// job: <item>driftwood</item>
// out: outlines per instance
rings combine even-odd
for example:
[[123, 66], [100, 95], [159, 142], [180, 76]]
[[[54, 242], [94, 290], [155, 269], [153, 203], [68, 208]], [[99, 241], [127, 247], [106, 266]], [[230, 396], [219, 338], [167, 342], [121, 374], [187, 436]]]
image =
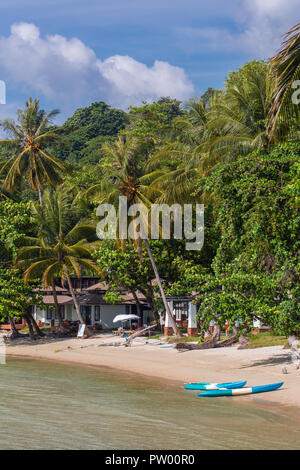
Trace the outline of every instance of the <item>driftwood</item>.
[[180, 350], [184, 349], [187, 350], [200, 350], [214, 348], [215, 346], [214, 347], [215, 342], [214, 339], [210, 339], [208, 340], [198, 344], [185, 342], [180, 342], [176, 343], [175, 348], [175, 349]]
[[175, 349], [180, 350], [184, 349], [189, 350], [199, 350], [215, 348], [219, 348], [223, 347], [230, 346], [236, 342], [236, 334], [234, 334], [234, 335], [221, 341], [217, 341], [217, 335], [208, 340], [198, 344], [181, 342], [176, 343]]
[[230, 336], [230, 337], [216, 343], [214, 347], [216, 348], [227, 347], [225, 346], [230, 346], [236, 342], [236, 335], [232, 335], [234, 336]]
[[248, 349], [250, 344], [250, 342], [248, 338], [245, 335], [241, 335], [239, 339], [239, 346], [238, 348], [239, 350], [244, 349]]
[[157, 327], [156, 323], [155, 325], [153, 325], [137, 332], [135, 333], [134, 333], [127, 338], [126, 337], [125, 346], [130, 346], [132, 341], [136, 338], [151, 330]]

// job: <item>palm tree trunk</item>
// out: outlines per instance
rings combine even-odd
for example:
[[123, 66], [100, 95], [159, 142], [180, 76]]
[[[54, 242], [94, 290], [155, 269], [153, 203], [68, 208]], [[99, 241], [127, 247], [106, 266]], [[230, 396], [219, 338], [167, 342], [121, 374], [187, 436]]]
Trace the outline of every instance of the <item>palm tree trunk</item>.
[[153, 257], [149, 243], [147, 239], [145, 239], [144, 242], [154, 271], [157, 283], [159, 287], [166, 312], [169, 318], [171, 327], [172, 327], [174, 332], [176, 336], [180, 336], [179, 333], [177, 326], [169, 307], [164, 291], [158, 271], [155, 261]]
[[80, 308], [77, 300], [75, 294], [70, 277], [69, 272], [66, 272], [66, 275], [70, 292], [72, 297], [77, 315], [79, 320], [81, 324], [83, 324], [85, 323], [81, 313], [80, 310]]
[[58, 321], [59, 319], [59, 324], [62, 329], [64, 328], [64, 325], [62, 317], [59, 306], [58, 302], [56, 289], [54, 281], [54, 279], [51, 283], [53, 295], [55, 307], [57, 313]]
[[38, 187], [38, 192], [39, 200], [41, 208], [43, 207], [43, 193], [41, 189], [39, 188]]

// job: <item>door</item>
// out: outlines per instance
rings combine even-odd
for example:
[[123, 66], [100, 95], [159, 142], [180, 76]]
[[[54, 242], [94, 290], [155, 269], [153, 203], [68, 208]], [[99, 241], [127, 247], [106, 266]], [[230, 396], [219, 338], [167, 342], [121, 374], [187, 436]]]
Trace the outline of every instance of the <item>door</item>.
[[91, 306], [80, 306], [81, 313], [85, 324], [89, 326], [90, 324], [91, 326]]

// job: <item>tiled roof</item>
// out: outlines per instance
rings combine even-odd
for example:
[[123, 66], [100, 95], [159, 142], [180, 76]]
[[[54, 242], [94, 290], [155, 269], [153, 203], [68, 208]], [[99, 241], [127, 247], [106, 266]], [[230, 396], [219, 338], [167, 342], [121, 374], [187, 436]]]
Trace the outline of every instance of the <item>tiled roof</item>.
[[[60, 305], [69, 303], [70, 301], [73, 302], [72, 297], [71, 297], [64, 295], [58, 295], [57, 298], [58, 304]], [[53, 295], [45, 295], [47, 296], [43, 296], [43, 303], [47, 305], [53, 305], [55, 304]]]
[[98, 290], [103, 291], [107, 291], [109, 289], [109, 285], [105, 282], [100, 282], [85, 289], [85, 290], [90, 291], [94, 291]]

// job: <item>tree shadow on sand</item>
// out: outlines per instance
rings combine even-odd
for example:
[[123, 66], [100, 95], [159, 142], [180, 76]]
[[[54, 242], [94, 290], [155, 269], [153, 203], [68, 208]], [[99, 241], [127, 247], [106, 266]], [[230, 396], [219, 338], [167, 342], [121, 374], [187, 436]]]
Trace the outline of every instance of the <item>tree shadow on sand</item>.
[[242, 369], [246, 368], [257, 367], [262, 366], [260, 367], [275, 366], [281, 364], [286, 364], [286, 363], [291, 361], [291, 354], [289, 353], [284, 353], [282, 354], [268, 357], [261, 360], [254, 361], [249, 364], [241, 366], [240, 368]]

